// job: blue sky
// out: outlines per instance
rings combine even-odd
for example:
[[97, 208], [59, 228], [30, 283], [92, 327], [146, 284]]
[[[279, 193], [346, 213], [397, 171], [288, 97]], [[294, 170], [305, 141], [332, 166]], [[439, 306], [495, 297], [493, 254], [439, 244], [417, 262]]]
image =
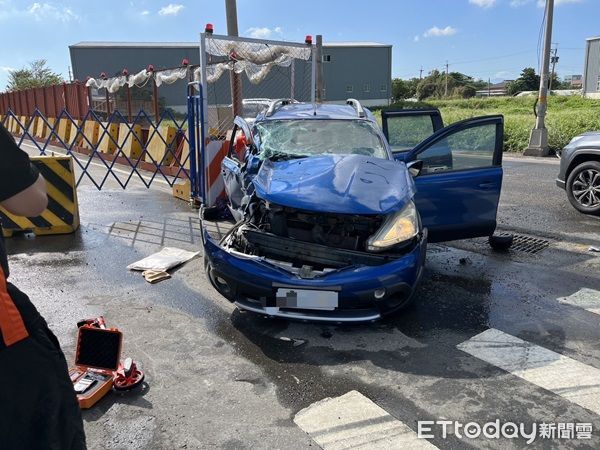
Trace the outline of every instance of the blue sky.
[[[447, 60], [453, 70], [492, 80], [516, 77], [524, 66], [538, 66], [538, 39], [543, 12], [539, 0], [302, 0], [238, 0], [238, 21], [241, 35], [296, 41], [303, 41], [306, 34], [322, 34], [325, 41], [348, 41], [367, 40], [393, 44], [393, 75], [405, 78], [419, 75], [422, 66], [425, 73], [434, 68], [442, 69]], [[66, 76], [69, 64], [68, 45], [81, 41], [194, 41], [207, 22], [213, 23], [217, 34], [226, 34], [224, 0], [142, 0], [60, 1], [0, 0], [0, 25], [4, 42], [0, 49], [0, 89], [4, 89], [8, 70], [21, 67], [31, 60], [45, 58], [54, 70]], [[553, 40], [558, 44], [560, 60], [556, 71], [562, 76], [582, 73], [585, 38], [600, 34], [600, 0], [556, 0]]]

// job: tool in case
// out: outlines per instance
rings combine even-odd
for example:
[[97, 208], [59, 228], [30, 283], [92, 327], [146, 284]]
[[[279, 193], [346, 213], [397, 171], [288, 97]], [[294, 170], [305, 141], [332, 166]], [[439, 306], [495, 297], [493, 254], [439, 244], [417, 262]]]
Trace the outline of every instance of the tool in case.
[[106, 329], [103, 317], [93, 320], [80, 322], [78, 331], [75, 361], [75, 366], [68, 371], [81, 408], [86, 409], [91, 407], [107, 394], [113, 386], [114, 373], [119, 369], [123, 336], [121, 332], [115, 328]]

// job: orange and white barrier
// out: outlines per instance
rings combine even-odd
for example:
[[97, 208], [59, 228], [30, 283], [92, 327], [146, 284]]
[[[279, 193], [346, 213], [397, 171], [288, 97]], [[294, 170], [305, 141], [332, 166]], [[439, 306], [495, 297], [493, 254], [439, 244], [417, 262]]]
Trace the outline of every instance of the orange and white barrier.
[[213, 206], [219, 197], [225, 197], [225, 190], [224, 183], [221, 171], [221, 164], [228, 151], [229, 141], [214, 140], [212, 141], [208, 141], [204, 148], [205, 152], [205, 159], [206, 171], [205, 175], [206, 179], [206, 192], [204, 201], [207, 206]]

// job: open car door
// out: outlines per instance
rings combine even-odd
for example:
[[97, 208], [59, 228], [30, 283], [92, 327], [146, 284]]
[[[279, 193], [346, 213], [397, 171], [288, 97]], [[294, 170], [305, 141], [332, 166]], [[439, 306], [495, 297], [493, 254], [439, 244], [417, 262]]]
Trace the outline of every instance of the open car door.
[[502, 182], [503, 116], [498, 115], [473, 118], [458, 122], [439, 130], [406, 153], [404, 160], [408, 163], [415, 161], [422, 161], [422, 168], [420, 173], [415, 179], [417, 190], [415, 202], [424, 226], [429, 229], [429, 242], [436, 242], [492, 235], [495, 231], [498, 206]]
[[443, 121], [440, 112], [437, 108], [431, 108], [427, 109], [409, 109], [387, 110], [382, 110], [382, 126], [383, 132], [393, 152], [395, 159], [404, 161], [408, 151], [409, 151], [433, 134], [443, 128]]

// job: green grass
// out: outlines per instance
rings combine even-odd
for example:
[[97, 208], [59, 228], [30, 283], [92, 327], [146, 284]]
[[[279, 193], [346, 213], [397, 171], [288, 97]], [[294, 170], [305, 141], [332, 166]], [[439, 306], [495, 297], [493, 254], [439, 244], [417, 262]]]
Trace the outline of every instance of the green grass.
[[[504, 150], [511, 152], [521, 152], [528, 146], [529, 134], [535, 123], [535, 117], [533, 113], [535, 98], [531, 97], [504, 97], [500, 98], [481, 98], [454, 100], [433, 100], [418, 103], [410, 102], [404, 102], [393, 105], [393, 107], [400, 108], [436, 107], [440, 109], [445, 125], [461, 120], [482, 115], [497, 114], [505, 115], [505, 137]], [[600, 130], [600, 100], [586, 99], [577, 96], [561, 97], [549, 97], [549, 101], [546, 125], [549, 131], [549, 145], [551, 150], [557, 150], [563, 148], [575, 136], [587, 131]], [[376, 116], [380, 121], [380, 111], [373, 111]]]

